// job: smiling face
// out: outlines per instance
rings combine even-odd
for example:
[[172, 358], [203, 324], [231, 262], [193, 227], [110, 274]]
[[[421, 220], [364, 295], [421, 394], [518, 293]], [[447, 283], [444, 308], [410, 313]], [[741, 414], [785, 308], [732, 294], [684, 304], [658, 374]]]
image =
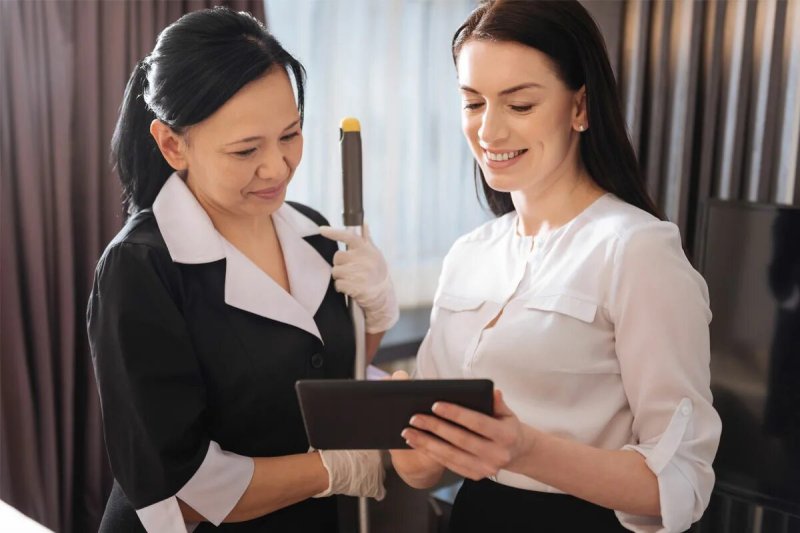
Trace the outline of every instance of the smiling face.
[[187, 184], [203, 207], [209, 212], [237, 216], [256, 216], [272, 214], [284, 201], [287, 186], [302, 156], [303, 142], [299, 113], [289, 77], [282, 68], [275, 68], [262, 77], [246, 85], [207, 119], [189, 128], [180, 138], [181, 165]]
[[548, 56], [533, 48], [512, 42], [470, 40], [461, 48], [457, 61], [458, 76], [462, 98], [462, 129], [489, 186], [496, 191], [509, 192], [544, 190], [563, 176], [573, 174], [579, 166], [578, 144], [581, 127], [588, 127], [586, 120], [584, 90], [573, 91], [559, 78], [555, 66]]

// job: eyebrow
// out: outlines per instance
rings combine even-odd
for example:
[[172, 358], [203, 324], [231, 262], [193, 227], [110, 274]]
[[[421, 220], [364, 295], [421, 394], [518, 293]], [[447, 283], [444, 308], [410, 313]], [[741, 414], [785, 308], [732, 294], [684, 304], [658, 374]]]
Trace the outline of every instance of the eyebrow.
[[[240, 139], [226, 144], [226, 146], [236, 144], [254, 141], [259, 140], [263, 138], [262, 136], [252, 136], [246, 138]], [[285, 128], [283, 131], [289, 130], [299, 124], [300, 120], [299, 118], [293, 122]]]
[[[498, 93], [501, 96], [505, 96], [518, 91], [531, 88], [538, 88], [540, 89], [545, 88], [541, 84], [531, 82], [514, 86], [503, 90]], [[477, 90], [465, 85], [461, 85], [460, 88], [461, 90], [475, 94], [480, 94]]]

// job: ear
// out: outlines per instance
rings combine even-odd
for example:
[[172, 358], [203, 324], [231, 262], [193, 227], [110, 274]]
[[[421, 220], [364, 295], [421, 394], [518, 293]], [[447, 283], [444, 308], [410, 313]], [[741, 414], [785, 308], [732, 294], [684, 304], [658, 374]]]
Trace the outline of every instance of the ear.
[[587, 101], [586, 88], [583, 84], [575, 93], [573, 100], [573, 113], [572, 126], [574, 130], [581, 132], [589, 128], [588, 118]]
[[174, 131], [171, 127], [156, 119], [151, 122], [150, 131], [160, 151], [167, 162], [174, 170], [181, 171], [187, 169], [186, 150], [186, 142], [184, 136]]

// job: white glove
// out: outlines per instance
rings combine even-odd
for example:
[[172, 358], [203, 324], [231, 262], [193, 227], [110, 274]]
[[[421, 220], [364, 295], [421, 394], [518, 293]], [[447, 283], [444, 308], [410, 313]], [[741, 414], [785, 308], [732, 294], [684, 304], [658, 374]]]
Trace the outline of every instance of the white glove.
[[369, 236], [369, 230], [365, 223], [363, 230], [363, 236], [359, 236], [345, 229], [336, 229], [326, 226], [320, 226], [320, 234], [329, 239], [344, 242], [349, 249], [337, 251], [334, 256], [332, 273], [337, 291], [352, 297], [365, 312], [366, 333], [377, 333], [388, 330], [399, 320], [399, 309], [386, 263], [381, 253], [374, 245]]
[[379, 450], [319, 450], [320, 457], [329, 476], [329, 485], [326, 490], [312, 497], [315, 498], [324, 497], [335, 494], [370, 497], [380, 501], [385, 497], [384, 479], [385, 473]]

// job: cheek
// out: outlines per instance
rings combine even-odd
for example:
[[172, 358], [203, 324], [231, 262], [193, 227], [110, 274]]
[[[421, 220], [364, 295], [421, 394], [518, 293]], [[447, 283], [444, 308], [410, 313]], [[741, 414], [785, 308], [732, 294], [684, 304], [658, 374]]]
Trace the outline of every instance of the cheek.
[[287, 153], [287, 159], [289, 162], [292, 170], [296, 169], [302, 157], [304, 146], [304, 139], [301, 135], [290, 147]]
[[478, 143], [478, 132], [480, 125], [480, 119], [476, 116], [462, 115], [461, 123], [462, 127], [462, 131], [469, 144], [476, 147]]

